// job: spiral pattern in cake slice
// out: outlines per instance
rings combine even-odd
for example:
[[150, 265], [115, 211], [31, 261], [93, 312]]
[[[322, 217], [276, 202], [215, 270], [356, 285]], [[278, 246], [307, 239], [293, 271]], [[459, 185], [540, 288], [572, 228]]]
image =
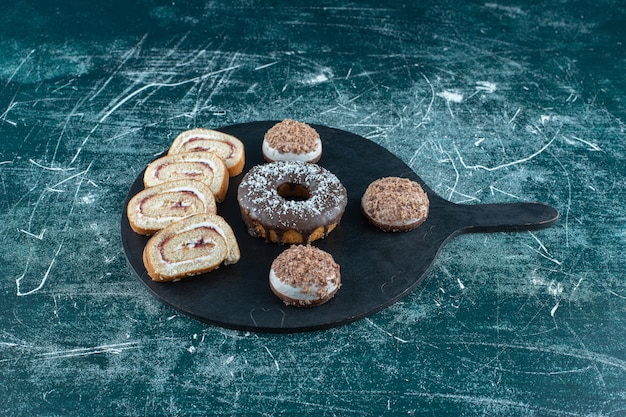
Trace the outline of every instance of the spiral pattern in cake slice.
[[167, 155], [157, 159], [148, 165], [144, 174], [144, 184], [146, 188], [161, 184], [170, 181], [185, 179], [190, 179], [200, 181], [208, 185], [211, 189], [217, 201], [221, 203], [224, 199], [228, 188], [229, 180], [229, 176], [225, 163], [216, 154], [209, 152], [193, 152], [186, 153]]
[[205, 213], [194, 215], [174, 223], [155, 234], [147, 243], [143, 253], [143, 261], [149, 276], [155, 281], [175, 281], [183, 278], [208, 272], [222, 265], [234, 264], [240, 260], [240, 251], [234, 234], [231, 228], [223, 218], [215, 214]]
[[245, 162], [244, 145], [239, 139], [231, 135], [221, 132], [204, 128], [198, 128], [185, 131], [178, 135], [171, 145], [168, 155], [191, 152], [212, 152], [219, 156], [226, 164], [230, 176], [236, 176], [242, 172]]
[[216, 204], [214, 195], [209, 186], [199, 181], [183, 179], [168, 182], [144, 189], [131, 198], [127, 206], [127, 215], [131, 227], [136, 233], [144, 235], [151, 235], [173, 223], [195, 214], [202, 213], [216, 213]]

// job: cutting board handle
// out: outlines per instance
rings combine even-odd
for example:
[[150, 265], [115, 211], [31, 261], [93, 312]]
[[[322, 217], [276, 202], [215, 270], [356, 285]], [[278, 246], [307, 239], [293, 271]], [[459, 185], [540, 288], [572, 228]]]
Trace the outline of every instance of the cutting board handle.
[[537, 230], [549, 227], [558, 221], [560, 215], [557, 209], [549, 205], [541, 203], [535, 203], [523, 202], [521, 203], [487, 204], [471, 205], [456, 205], [452, 211], [458, 222], [458, 232], [462, 233], [485, 232], [512, 231], [520, 231]]

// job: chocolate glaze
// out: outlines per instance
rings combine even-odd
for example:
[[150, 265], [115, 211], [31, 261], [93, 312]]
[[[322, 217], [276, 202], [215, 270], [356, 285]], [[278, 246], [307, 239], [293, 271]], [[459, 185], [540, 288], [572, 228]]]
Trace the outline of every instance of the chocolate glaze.
[[[319, 165], [294, 161], [279, 161], [253, 167], [243, 178], [238, 189], [238, 200], [243, 220], [252, 236], [264, 238], [270, 240], [269, 234], [271, 230], [277, 234], [279, 243], [283, 241], [282, 237], [288, 230], [294, 230], [302, 235], [304, 242], [309, 242], [312, 234], [319, 228], [323, 228], [323, 236], [326, 236], [341, 219], [347, 203], [347, 193], [345, 188], [334, 174]], [[301, 185], [308, 190], [310, 197], [303, 200], [293, 200], [282, 197], [277, 189], [285, 183]], [[259, 224], [264, 228], [264, 234], [257, 228]]]

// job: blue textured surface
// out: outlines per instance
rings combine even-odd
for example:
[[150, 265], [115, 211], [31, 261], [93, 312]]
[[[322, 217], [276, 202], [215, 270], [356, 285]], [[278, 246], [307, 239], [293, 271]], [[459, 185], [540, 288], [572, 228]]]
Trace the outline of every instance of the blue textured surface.
[[[114, 2], [93, 6], [58, 2], [0, 4], [0, 221], [3, 279], [0, 283], [0, 411], [7, 415], [191, 415], [223, 414], [278, 415], [293, 413], [324, 415], [572, 415], [626, 415], [626, 296], [624, 246], [626, 238], [625, 189], [626, 11], [619, 1], [540, 2], [536, 4], [444, 1], [417, 6], [386, 2], [327, 2], [315, 7], [299, 1], [269, 6], [262, 2]], [[127, 191], [137, 174], [183, 130], [287, 117], [348, 130], [384, 146], [408, 164], [436, 192], [457, 204], [542, 201], [557, 207], [563, 216], [555, 227], [537, 232], [481, 234], [458, 237], [444, 248], [425, 282], [407, 298], [372, 317], [329, 331], [291, 335], [263, 335], [215, 328], [180, 315], [151, 297], [126, 266], [119, 235], [120, 210]]]

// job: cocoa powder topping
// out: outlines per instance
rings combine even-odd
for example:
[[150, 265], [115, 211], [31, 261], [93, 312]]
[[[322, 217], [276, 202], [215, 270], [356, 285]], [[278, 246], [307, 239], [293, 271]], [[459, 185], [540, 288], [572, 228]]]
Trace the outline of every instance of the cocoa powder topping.
[[406, 178], [392, 177], [387, 177], [375, 181], [369, 185], [363, 197], [363, 203], [371, 217], [381, 221], [388, 221], [392, 222], [405, 221], [410, 221], [427, 216], [429, 203], [428, 198], [419, 184]]
[[338, 285], [340, 277], [340, 268], [331, 255], [324, 251], [310, 245], [295, 245], [290, 248], [282, 252], [272, 263], [272, 268], [276, 277], [286, 284], [299, 288], [305, 293], [309, 293], [315, 288], [317, 295], [321, 298], [328, 294], [328, 287], [333, 284]]
[[266, 132], [264, 138], [270, 147], [281, 153], [305, 154], [314, 151], [319, 144], [319, 135], [316, 130], [307, 124], [289, 119], [286, 119], [281, 122], [276, 124]]

